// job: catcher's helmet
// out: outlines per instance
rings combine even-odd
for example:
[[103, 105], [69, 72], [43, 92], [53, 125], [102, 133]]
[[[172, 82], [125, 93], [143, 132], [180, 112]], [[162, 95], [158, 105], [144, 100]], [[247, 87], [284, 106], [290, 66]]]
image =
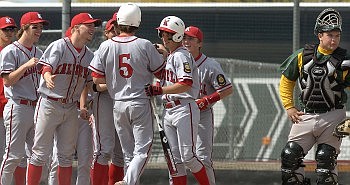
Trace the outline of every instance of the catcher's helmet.
[[123, 25], [130, 26], [139, 27], [141, 20], [141, 11], [139, 7], [136, 4], [130, 3], [126, 4], [125, 4], [120, 7], [117, 13], [118, 14], [117, 19], [118, 26], [119, 25]]
[[184, 36], [185, 26], [184, 22], [179, 18], [175, 16], [167, 16], [161, 21], [160, 26], [156, 29], [158, 29], [158, 36], [161, 37], [160, 32], [160, 30], [165, 31], [171, 33], [173, 33], [172, 40], [175, 42], [181, 42]]
[[332, 8], [328, 8], [324, 10], [318, 15], [318, 16], [316, 20], [314, 31], [315, 36], [316, 35], [319, 33], [330, 31], [337, 29], [337, 30], [342, 31], [341, 24], [342, 26], [342, 20], [341, 16], [339, 12]]

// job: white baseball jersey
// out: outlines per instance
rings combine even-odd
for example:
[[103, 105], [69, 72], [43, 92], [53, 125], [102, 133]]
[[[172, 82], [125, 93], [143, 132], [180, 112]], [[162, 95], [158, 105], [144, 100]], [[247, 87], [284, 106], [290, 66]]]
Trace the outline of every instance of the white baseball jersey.
[[[39, 58], [42, 56], [43, 52], [39, 48], [35, 46], [30, 50], [22, 45], [17, 41], [16, 41], [6, 47], [1, 51], [0, 58], [1, 59], [0, 72], [2, 74], [8, 74], [18, 69], [22, 65], [34, 57]], [[21, 78], [15, 84], [10, 87], [4, 87], [5, 97], [9, 99], [26, 99], [34, 101], [38, 99], [38, 95], [37, 90], [39, 83], [40, 78], [40, 74], [38, 74], [37, 66], [31, 68], [27, 70]]]
[[[90, 69], [97, 73], [105, 76], [108, 90], [109, 93], [114, 100], [125, 100], [139, 98], [150, 99], [146, 95], [144, 89], [144, 85], [152, 82], [153, 78], [152, 73], [156, 73], [164, 68], [165, 64], [161, 56], [150, 41], [135, 36], [125, 37], [119, 37], [118, 36], [103, 42], [100, 46], [95, 56], [90, 65]], [[148, 72], [144, 71], [148, 68]], [[145, 60], [146, 57], [149, 60]]]
[[163, 79], [162, 86], [169, 86], [178, 82], [186, 80], [192, 80], [192, 88], [185, 92], [177, 94], [163, 94], [162, 99], [167, 101], [171, 101], [179, 99], [186, 99], [184, 98], [196, 99], [198, 95], [199, 91], [199, 84], [198, 69], [196, 64], [192, 56], [185, 47], [179, 47], [169, 55], [167, 59], [167, 63], [165, 69], [166, 73], [165, 75], [165, 79]]
[[[213, 104], [210, 104], [207, 109], [200, 111], [200, 120], [198, 128], [198, 133], [196, 147], [196, 153], [198, 157], [202, 162], [205, 166], [210, 185], [215, 185], [215, 176], [212, 159], [213, 147], [214, 120], [214, 114], [212, 108]], [[213, 94], [215, 92], [220, 92], [224, 90], [232, 87], [230, 80], [226, 77], [219, 63], [213, 59], [208, 57], [201, 53], [198, 59], [196, 59], [196, 63], [199, 70], [198, 70], [200, 82], [200, 90], [198, 98]]]
[[50, 97], [67, 99], [67, 102], [74, 102], [79, 101], [81, 93], [83, 89], [87, 82], [92, 80], [88, 67], [90, 63], [91, 59], [94, 55], [92, 51], [86, 46], [78, 53], [75, 49], [68, 37], [63, 38], [53, 42], [48, 46], [40, 60], [39, 63], [48, 66], [52, 67], [52, 75], [56, 75], [54, 80], [55, 84], [55, 88], [51, 89], [47, 88], [45, 81], [42, 77], [38, 91], [43, 94]]
[[[225, 75], [219, 63], [203, 54], [201, 54], [200, 58], [196, 60], [196, 64], [197, 64], [199, 70], [200, 88], [199, 95], [198, 99], [199, 98], [209, 95], [215, 92], [220, 92], [224, 91], [224, 90], [232, 87], [232, 85], [230, 81]], [[213, 107], [213, 104], [209, 105]]]

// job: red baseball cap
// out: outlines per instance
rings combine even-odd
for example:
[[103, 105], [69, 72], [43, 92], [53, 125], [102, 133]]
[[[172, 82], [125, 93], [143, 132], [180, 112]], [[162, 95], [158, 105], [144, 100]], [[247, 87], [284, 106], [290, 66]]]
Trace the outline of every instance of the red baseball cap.
[[43, 19], [41, 15], [37, 12], [28, 12], [24, 14], [23, 14], [20, 21], [21, 26], [28, 24], [44, 23], [42, 24], [47, 25], [50, 23], [48, 21]]
[[80, 13], [76, 15], [72, 18], [71, 23], [71, 27], [74, 27], [76, 25], [83, 24], [94, 23], [96, 27], [97, 26], [100, 26], [102, 23], [103, 22], [99, 19], [95, 19], [90, 15], [92, 14], [86, 13]]
[[186, 28], [184, 33], [186, 33], [184, 34], [192, 37], [197, 38], [201, 41], [203, 41], [203, 33], [198, 27], [192, 26], [190, 26]]
[[71, 27], [70, 27], [66, 30], [65, 35], [66, 37], [70, 37], [72, 35], [71, 31]]
[[113, 25], [116, 20], [112, 19], [111, 19], [106, 23], [105, 30], [111, 31], [111, 29], [112, 29], [114, 25]]
[[112, 17], [112, 19], [116, 21], [117, 19], [117, 12], [115, 12]]
[[1, 17], [0, 20], [0, 29], [6, 28], [9, 27], [13, 27], [17, 28], [17, 26], [13, 18], [7, 16], [5, 17]]

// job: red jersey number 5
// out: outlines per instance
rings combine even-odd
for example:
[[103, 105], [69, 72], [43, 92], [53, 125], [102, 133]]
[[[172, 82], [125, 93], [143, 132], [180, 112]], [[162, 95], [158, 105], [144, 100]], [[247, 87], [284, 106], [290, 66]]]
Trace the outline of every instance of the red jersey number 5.
[[122, 77], [126, 78], [130, 78], [131, 77], [133, 73], [133, 69], [129, 63], [128, 62], [130, 58], [130, 54], [122, 54], [120, 55], [119, 56], [119, 73]]

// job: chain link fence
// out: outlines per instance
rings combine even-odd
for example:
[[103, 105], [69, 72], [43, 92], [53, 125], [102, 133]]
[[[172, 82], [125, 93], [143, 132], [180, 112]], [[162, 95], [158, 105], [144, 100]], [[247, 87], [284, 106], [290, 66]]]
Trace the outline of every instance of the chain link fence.
[[[226, 75], [228, 75], [234, 86], [234, 94], [217, 103], [214, 107], [215, 120], [214, 129], [214, 141], [213, 160], [216, 168], [230, 169], [234, 168], [238, 169], [247, 168], [256, 170], [260, 168], [267, 170], [271, 169], [278, 170], [280, 165], [271, 166], [270, 161], [279, 161], [280, 156], [280, 152], [286, 143], [291, 124], [280, 102], [278, 90], [280, 74], [278, 70], [279, 65], [266, 63], [243, 60], [224, 58], [215, 58], [221, 65]], [[152, 154], [148, 167], [151, 168], [166, 168], [158, 132], [155, 132]], [[49, 43], [61, 37], [61, 30], [45, 30], [42, 35], [38, 46], [44, 50]], [[88, 46], [94, 51], [99, 47], [100, 43], [104, 40], [102, 28], [98, 28], [92, 41]], [[341, 149], [342, 153], [339, 156], [338, 160], [348, 160], [350, 157], [350, 142], [349, 138], [345, 138]], [[305, 159], [313, 160], [314, 150], [311, 150]], [[158, 108], [158, 114], [162, 115], [162, 107], [159, 103]], [[259, 164], [245, 162], [265, 162]], [[158, 128], [155, 124], [153, 128]]]

